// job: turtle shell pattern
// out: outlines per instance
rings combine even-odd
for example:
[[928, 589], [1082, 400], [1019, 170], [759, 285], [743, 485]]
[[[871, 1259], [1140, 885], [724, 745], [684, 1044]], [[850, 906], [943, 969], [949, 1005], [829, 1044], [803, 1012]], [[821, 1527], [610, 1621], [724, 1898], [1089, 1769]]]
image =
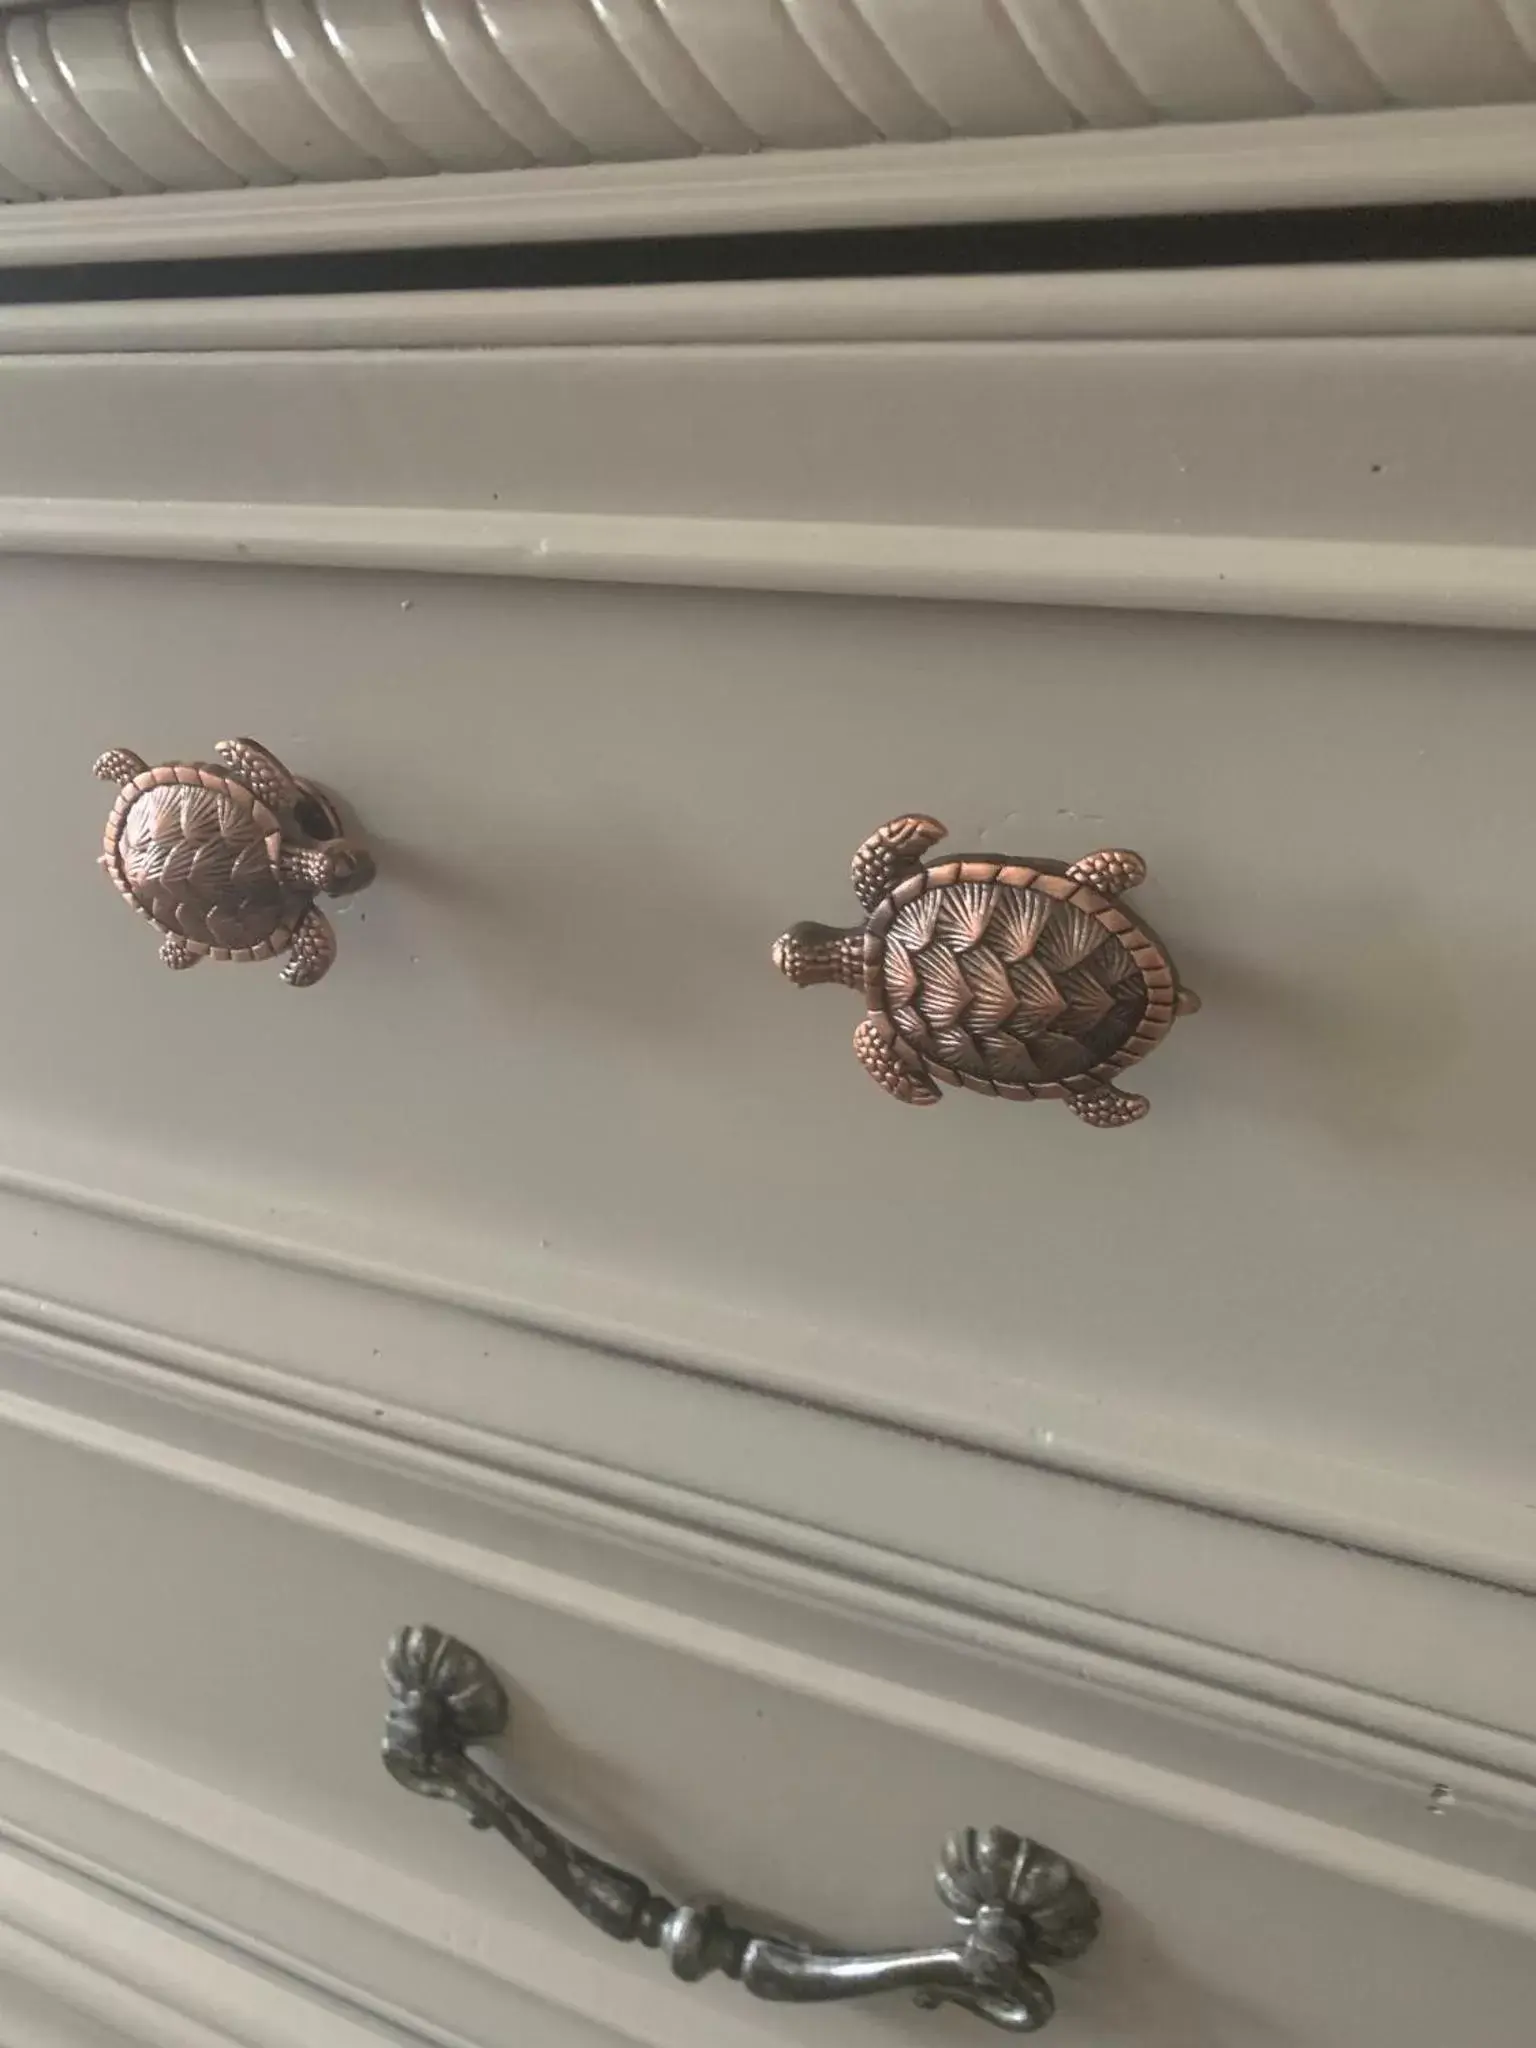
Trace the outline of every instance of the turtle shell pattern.
[[1171, 1028], [1176, 992], [1174, 972], [1161, 944], [1116, 902], [1065, 875], [1024, 864], [972, 858], [935, 863], [898, 885], [868, 917], [864, 953], [866, 992], [871, 1007], [888, 1015], [900, 1036], [938, 1079], [1011, 1099], [1061, 1097], [1082, 1079], [1106, 1080], [1143, 1057]]
[[127, 900], [162, 930], [181, 935], [221, 959], [264, 959], [285, 949], [306, 902], [283, 881], [280, 866], [282, 831], [279, 819], [245, 787], [217, 768], [175, 763], [151, 769], [123, 788], [107, 824], [104, 846], [108, 869]]

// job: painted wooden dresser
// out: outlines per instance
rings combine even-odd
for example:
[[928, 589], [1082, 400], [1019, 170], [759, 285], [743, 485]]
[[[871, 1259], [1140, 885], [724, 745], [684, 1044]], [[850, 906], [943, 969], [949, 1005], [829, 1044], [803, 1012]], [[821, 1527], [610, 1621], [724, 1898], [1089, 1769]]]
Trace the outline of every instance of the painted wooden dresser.
[[[360, 2048], [383, 2041], [449, 2048], [867, 2048], [990, 2038], [976, 2012], [884, 1995], [800, 2005], [687, 1978], [684, 1934], [614, 1943], [500, 1840], [380, 1768], [391, 1633], [430, 1623], [483, 1653], [510, 1696], [511, 1729], [472, 1753], [539, 1816], [666, 1893], [818, 1952], [938, 1947], [957, 1938], [932, 1872], [954, 1830], [1014, 1829], [1068, 1858], [1099, 1901], [1099, 1939], [1045, 1971], [1061, 2048], [1529, 2048], [1536, 2025], [1536, 1108], [1524, 1067], [1536, 982], [1531, 763], [1536, 759], [1536, 262], [1516, 247], [1536, 178], [1536, 18], [1526, 8], [898, 1], [134, 0], [0, 13], [0, 581], [11, 884], [0, 895], [8, 983], [0, 1080], [0, 2042], [7, 2048]], [[1152, 870], [1136, 898], [1205, 1000], [1136, 1074], [1152, 1113], [1125, 1131], [959, 1090], [920, 1114], [875, 1089], [853, 1058], [854, 995], [788, 987], [769, 951], [797, 917], [849, 923], [854, 846], [902, 812], [933, 813], [982, 861], [1137, 847]], [[273, 964], [168, 974], [99, 871], [103, 748], [194, 762], [246, 731], [343, 799], [378, 858], [374, 886], [333, 906], [340, 954], [321, 988], [287, 989]], [[1421, 243], [1355, 260], [1248, 261], [1241, 215], [1417, 205]], [[1063, 258], [1061, 221], [1122, 221], [1116, 267]], [[1146, 258], [1224, 212], [1224, 257]], [[395, 1746], [446, 1739], [418, 1698]]]

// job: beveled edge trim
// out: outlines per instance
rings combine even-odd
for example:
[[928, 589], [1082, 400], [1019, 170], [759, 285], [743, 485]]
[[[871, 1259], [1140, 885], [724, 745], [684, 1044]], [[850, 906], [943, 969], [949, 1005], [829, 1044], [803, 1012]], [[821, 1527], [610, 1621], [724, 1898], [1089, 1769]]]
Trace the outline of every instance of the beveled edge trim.
[[580, 239], [601, 239], [1329, 206], [1500, 200], [1536, 193], [1536, 107], [1518, 104], [1332, 113], [1020, 137], [902, 142], [652, 161], [396, 177], [345, 183], [72, 200], [0, 209], [0, 266]]
[[427, 572], [549, 580], [1196, 613], [1507, 630], [1536, 629], [1536, 547], [1173, 533], [537, 511], [27, 496], [0, 498], [0, 553]]
[[629, 2043], [684, 2048], [651, 2012], [629, 2009], [616, 2021], [611, 1978], [594, 1997], [583, 1993], [608, 1967], [522, 1927], [504, 1912], [458, 1904], [454, 1925], [477, 1922], [478, 1940], [458, 1945], [444, 1932], [444, 1896], [419, 1879], [111, 1743], [0, 1699], [0, 1976], [16, 1978], [147, 2048], [376, 2048], [397, 2038], [431, 2048], [462, 2048], [501, 2037], [494, 2029], [464, 2033], [429, 2016], [445, 1985], [469, 1984], [475, 2006], [500, 2013], [513, 2037], [552, 2011], [589, 2026], [592, 2048]]
[[[966, 1416], [893, 1390], [876, 1397], [841, 1386], [831, 1390], [814, 1365], [800, 1371], [638, 1326], [633, 1316], [606, 1314], [590, 1305], [590, 1287], [583, 1285], [580, 1306], [518, 1296], [197, 1216], [0, 1164], [0, 1193], [254, 1263], [434, 1311], [446, 1310], [611, 1358], [704, 1379], [731, 1392], [905, 1434], [1144, 1498], [1229, 1517], [1245, 1524], [1508, 1591], [1536, 1595], [1536, 1558], [1529, 1541], [1529, 1509], [1444, 1482], [1376, 1473], [1348, 1461], [1292, 1451], [1286, 1463], [1306, 1489], [1269, 1479], [1261, 1490], [1232, 1455], [1242, 1441], [1215, 1429], [1198, 1432], [1206, 1463], [1188, 1455], [1194, 1431], [1177, 1430], [1188, 1461], [1178, 1468], [1166, 1460], [1062, 1431], [1017, 1427], [995, 1412], [983, 1431]], [[0, 1288], [0, 1300], [33, 1329], [62, 1307]], [[325, 1398], [365, 1408], [365, 1398], [328, 1386]], [[1389, 1478], [1391, 1501], [1371, 1498], [1373, 1482]], [[1269, 1446], [1263, 1468], [1273, 1476], [1278, 1458]], [[211, 1354], [170, 1338], [178, 1353]]]
[[39, 1992], [58, 2013], [111, 2028], [111, 2039], [152, 2048], [289, 2048], [299, 2038], [310, 2048], [379, 2048], [382, 2037], [371, 2023], [381, 2019], [423, 2048], [456, 2048], [437, 2028], [423, 2029], [314, 1971], [303, 1972], [190, 1904], [160, 1898], [133, 1877], [0, 1818], [0, 1976]]
[[0, 354], [312, 352], [370, 348], [410, 349], [800, 343], [1367, 337], [1536, 333], [1536, 258], [1451, 261], [1261, 265], [1248, 267], [973, 276], [809, 279], [470, 291], [373, 292], [0, 305]]
[[[1428, 1783], [1452, 1766], [1463, 1794], [1536, 1819], [1536, 1738], [1347, 1678], [1308, 1672], [1293, 1654], [1281, 1660], [1164, 1622], [1121, 1617], [1067, 1594], [1035, 1592], [973, 1565], [933, 1560], [887, 1541], [736, 1497], [711, 1480], [709, 1489], [574, 1445], [570, 1449], [402, 1404], [396, 1396], [333, 1383], [9, 1286], [0, 1288], [0, 1330], [20, 1356], [47, 1363], [46, 1399], [0, 1389], [0, 1420], [245, 1497], [250, 1493], [330, 1528], [332, 1493], [296, 1507], [293, 1489], [260, 1471], [266, 1442], [286, 1442], [501, 1507], [522, 1506], [639, 1549], [858, 1617], [1097, 1687], [1143, 1705], [1169, 1709], [1336, 1759]], [[1360, 1515], [1352, 1528], [1235, 1496], [1221, 1502], [1182, 1475], [1117, 1472], [1112, 1461], [1035, 1444], [1032, 1456], [996, 1438], [974, 1444], [958, 1429], [945, 1440], [930, 1416], [921, 1425], [935, 1456], [978, 1450], [1077, 1480], [1223, 1516], [1292, 1538], [1321, 1540], [1520, 1592], [1536, 1589], [1528, 1559], [1466, 1558], [1417, 1529], [1421, 1555], [1407, 1559]], [[34, 1183], [30, 1191], [5, 1174], [10, 1193], [76, 1210], [100, 1224], [181, 1237], [193, 1252], [218, 1252], [318, 1278], [346, 1317], [360, 1288], [444, 1314], [491, 1319], [495, 1309], [457, 1290], [191, 1220], [153, 1218], [133, 1207]], [[247, 1462], [220, 1480], [213, 1461], [151, 1435], [138, 1449], [110, 1401], [100, 1422], [91, 1411], [95, 1385], [255, 1432]], [[519, 1325], [543, 1340], [575, 1344], [620, 1363], [637, 1354], [617, 1336], [524, 1311]], [[748, 1401], [739, 1426], [750, 1434], [760, 1402], [807, 1405], [799, 1391], [725, 1379], [724, 1396]], [[702, 1370], [696, 1360], [653, 1340], [645, 1365], [688, 1375]], [[900, 1420], [822, 1401], [829, 1414], [878, 1430]], [[83, 1409], [59, 1397], [71, 1376], [84, 1390]], [[548, 1574], [534, 1566], [530, 1582], [547, 1590]], [[360, 1509], [375, 1542], [380, 1518]]]
[[[39, 1435], [89, 1455], [114, 1460], [427, 1572], [569, 1616], [621, 1638], [650, 1644], [886, 1726], [1032, 1771], [1075, 1789], [1299, 1861], [1488, 1924], [1536, 1935], [1536, 1892], [1523, 1884], [1191, 1770], [1052, 1728], [802, 1644], [767, 1638], [750, 1617], [738, 1627], [678, 1605], [676, 1591], [655, 1599], [561, 1564], [530, 1560], [461, 1532], [442, 1534], [426, 1519], [384, 1515], [308, 1478], [298, 1486], [248, 1460], [202, 1454], [125, 1426], [7, 1391], [0, 1393], [0, 1424]], [[1485, 1740], [1498, 1731], [1335, 1684], [1322, 1684], [1310, 1710], [1242, 1692], [1222, 1701], [1223, 1687], [1157, 1670], [1149, 1700], [1256, 1738], [1419, 1788], [1450, 1767], [1460, 1799], [1523, 1826], [1536, 1814], [1536, 1780], [1458, 1757], [1457, 1737]], [[712, 1525], [693, 1553], [711, 1575], [734, 1573], [749, 1547], [766, 1590], [846, 1614], [938, 1639], [955, 1655], [1017, 1656], [1020, 1632], [941, 1595], [909, 1599], [879, 1583], [740, 1544]], [[450, 1494], [489, 1489], [480, 1461], [436, 1451], [412, 1458], [410, 1445], [354, 1422], [221, 1389], [206, 1397], [226, 1421], [244, 1406], [252, 1444], [286, 1433], [325, 1453], [376, 1464], [380, 1458]], [[1116, 1661], [1084, 1646], [1057, 1644], [1055, 1668], [1093, 1686]], [[1231, 1672], [1282, 1683], [1306, 1675], [1239, 1657]], [[631, 1516], [631, 1536], [653, 1546], [664, 1531], [658, 1516]], [[1397, 1736], [1374, 1732], [1358, 1716], [1378, 1706], [1402, 1724]], [[501, 1487], [505, 1500], [539, 1500], [537, 1487]], [[13, 1706], [0, 1698], [0, 1759]], [[1533, 1744], [1509, 1734], [1510, 1751], [1528, 1761]], [[86, 1348], [61, 1342], [52, 1354], [62, 1363]], [[185, 1374], [167, 1396], [186, 1403]], [[592, 1525], [620, 1532], [612, 1511]], [[313, 1873], [290, 1873], [310, 1888]]]

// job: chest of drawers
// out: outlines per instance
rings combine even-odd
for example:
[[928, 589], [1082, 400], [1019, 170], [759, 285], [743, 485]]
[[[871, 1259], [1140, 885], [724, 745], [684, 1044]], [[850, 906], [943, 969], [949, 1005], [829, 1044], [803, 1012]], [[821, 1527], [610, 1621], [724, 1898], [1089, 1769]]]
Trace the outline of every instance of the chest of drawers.
[[[491, 1762], [538, 1813], [678, 1899], [714, 1893], [751, 1926], [855, 1953], [950, 1938], [931, 1867], [952, 1830], [1007, 1826], [1070, 1857], [1103, 1909], [1095, 1946], [1051, 1972], [1062, 2048], [1525, 2048], [1536, 1982], [1531, 1285], [1531, 683], [1536, 267], [1511, 259], [1014, 276], [840, 277], [510, 290], [297, 291], [0, 307], [0, 616], [6, 624], [10, 980], [0, 1078], [0, 1512], [7, 1591], [0, 1640], [0, 2037], [20, 2043], [409, 2043], [764, 2048], [988, 2037], [896, 1995], [810, 2008], [677, 1981], [645, 1946], [612, 1944], [504, 1847], [394, 1787], [379, 1766], [385, 1643], [401, 1623], [435, 1623], [478, 1648], [507, 1682], [513, 1719]], [[958, 1091], [921, 1114], [881, 1095], [853, 1059], [854, 995], [790, 989], [769, 954], [794, 918], [851, 921], [848, 856], [885, 817], [931, 811], [985, 859], [1137, 847], [1152, 869], [1135, 899], [1205, 1001], [1136, 1074], [1152, 1113], [1124, 1132]], [[339, 961], [312, 992], [257, 964], [171, 976], [97, 871], [103, 747], [188, 760], [247, 730], [344, 799], [378, 856], [377, 884], [335, 906]], [[171, 255], [205, 211], [145, 199], [146, 253]], [[52, 234], [95, 256], [110, 202], [85, 200]], [[471, 195], [450, 179], [411, 202], [464, 226]], [[266, 234], [239, 192], [220, 233]]]

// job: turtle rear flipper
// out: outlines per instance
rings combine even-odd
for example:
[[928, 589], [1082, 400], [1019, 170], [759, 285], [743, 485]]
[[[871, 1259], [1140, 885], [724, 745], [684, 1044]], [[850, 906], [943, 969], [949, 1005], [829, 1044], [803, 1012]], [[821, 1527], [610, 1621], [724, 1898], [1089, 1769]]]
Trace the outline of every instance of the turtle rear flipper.
[[1124, 1127], [1146, 1116], [1151, 1106], [1145, 1096], [1105, 1085], [1071, 1091], [1066, 1098], [1069, 1107], [1078, 1118], [1090, 1127], [1111, 1129]]
[[196, 966], [206, 955], [206, 948], [194, 944], [179, 933], [167, 933], [159, 949], [159, 957], [164, 965], [176, 971], [186, 970]]
[[281, 979], [291, 987], [308, 987], [319, 981], [334, 962], [337, 952], [337, 939], [333, 926], [322, 911], [312, 905], [301, 918], [291, 940], [290, 957], [281, 974]]
[[861, 1063], [880, 1085], [899, 1100], [914, 1106], [933, 1106], [941, 1100], [940, 1092], [922, 1069], [900, 1057], [895, 1032], [887, 1020], [875, 1014], [863, 1018], [854, 1033], [854, 1049]]

